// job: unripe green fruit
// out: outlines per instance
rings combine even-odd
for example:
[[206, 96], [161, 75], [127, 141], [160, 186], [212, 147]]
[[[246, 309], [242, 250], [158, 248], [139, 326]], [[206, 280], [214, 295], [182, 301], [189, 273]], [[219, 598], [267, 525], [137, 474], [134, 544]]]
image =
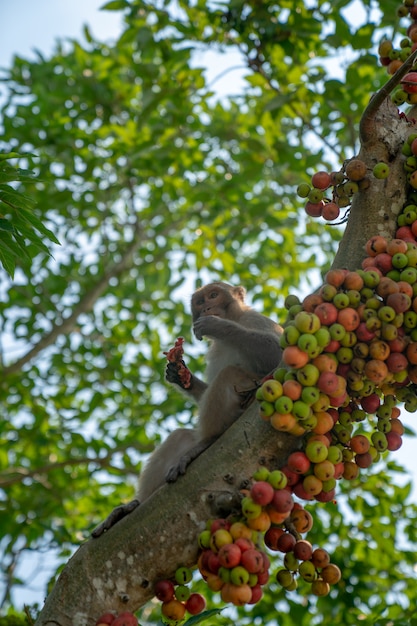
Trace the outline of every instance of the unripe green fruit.
[[287, 369], [285, 368], [278, 368], [274, 371], [273, 376], [273, 377], [276, 381], [277, 380], [282, 383], [284, 382], [286, 374], [287, 374]]
[[267, 480], [274, 488], [274, 489], [279, 490], [284, 489], [287, 485], [288, 480], [285, 474], [280, 470], [275, 470], [269, 473]]
[[231, 570], [227, 568], [223, 567], [220, 567], [218, 571], [218, 576], [226, 583], [230, 582]]
[[315, 204], [320, 202], [323, 198], [324, 194], [322, 193], [324, 192], [318, 189], [314, 188], [309, 192], [308, 196], [308, 200], [313, 203]]
[[296, 558], [292, 552], [289, 552], [285, 554], [284, 559], [284, 566], [290, 571], [295, 572], [297, 571], [299, 566], [299, 562]]
[[317, 367], [310, 363], [308, 363], [297, 371], [297, 380], [304, 386], [315, 386], [319, 378], [320, 373]]
[[307, 582], [312, 582], [317, 578], [317, 574], [316, 569], [314, 565], [311, 561], [302, 561], [304, 562], [300, 563], [299, 569], [299, 573], [302, 578]]
[[279, 397], [281, 397], [283, 392], [282, 385], [279, 381], [273, 378], [265, 381], [261, 386], [261, 392], [264, 400], [268, 402], [274, 403]]
[[331, 339], [330, 333], [328, 329], [328, 328], [322, 326], [314, 335], [320, 348], [326, 347], [329, 343]]
[[401, 269], [405, 268], [408, 264], [408, 258], [406, 254], [404, 253], [397, 253], [392, 256], [392, 263], [393, 267], [397, 269]]
[[295, 346], [301, 334], [299, 330], [295, 327], [293, 321], [285, 327], [283, 332], [280, 338], [280, 342], [281, 348], [285, 348], [288, 346]]
[[328, 452], [327, 459], [328, 460], [334, 464], [335, 464], [339, 463], [343, 461], [343, 454], [341, 449], [334, 445], [332, 445], [328, 448]]
[[268, 481], [268, 479], [270, 475], [270, 471], [266, 467], [262, 466], [263, 467], [259, 467], [253, 475], [254, 480], [257, 481]]
[[374, 447], [380, 452], [382, 452], [386, 450], [388, 445], [387, 439], [384, 433], [379, 431], [372, 433], [371, 438]]
[[274, 405], [274, 403], [268, 402], [264, 400], [262, 400], [259, 405], [259, 408], [261, 416], [265, 418], [270, 417], [274, 414], [275, 410]]
[[306, 446], [305, 453], [309, 460], [314, 463], [319, 463], [322, 461], [326, 460], [328, 453], [328, 449], [322, 442], [318, 441], [310, 441]]
[[383, 433], [387, 433], [391, 431], [391, 423], [389, 418], [379, 418], [377, 424], [377, 428], [379, 432]]
[[333, 299], [333, 303], [337, 309], [343, 309], [349, 306], [349, 296], [345, 293], [337, 293]]
[[[407, 98], [407, 94], [403, 89], [399, 88], [392, 93], [391, 98], [392, 102], [397, 106], [399, 106], [405, 102], [406, 102]], [[404, 152], [403, 148], [403, 154], [407, 155], [410, 153]], [[408, 56], [408, 52], [405, 52], [405, 55]]]
[[203, 549], [207, 549], [210, 547], [210, 543], [211, 535], [210, 530], [204, 530], [199, 534], [198, 541], [199, 547]]
[[284, 395], [277, 399], [274, 405], [275, 410], [276, 412], [284, 415], [285, 414], [291, 413], [291, 412], [293, 408], [293, 401], [287, 396]]
[[304, 387], [301, 393], [301, 401], [310, 406], [317, 402], [320, 396], [320, 392], [318, 388], [313, 386], [314, 387]]
[[357, 183], [353, 181], [349, 181], [345, 183], [344, 182], [343, 189], [346, 194], [346, 195], [350, 196], [359, 191], [359, 187]]
[[385, 39], [379, 44], [378, 51], [379, 55], [382, 57], [388, 57], [389, 53], [392, 51], [393, 47], [392, 42], [386, 39]]
[[183, 602], [187, 600], [191, 594], [190, 588], [185, 585], [180, 585], [178, 586], [177, 586], [174, 593], [177, 600], [181, 602]]
[[278, 571], [276, 575], [276, 579], [279, 584], [286, 589], [293, 583], [294, 578], [292, 573], [287, 569], [282, 569]]
[[314, 334], [304, 333], [299, 336], [297, 343], [297, 346], [302, 350], [311, 356], [317, 349], [318, 345], [317, 340]]
[[376, 164], [373, 169], [373, 175], [378, 179], [384, 179], [388, 177], [389, 173], [389, 166], [385, 163], [381, 162], [377, 164]]
[[310, 192], [311, 188], [309, 184], [305, 183], [301, 183], [297, 188], [297, 195], [302, 198], [307, 198]]
[[248, 519], [255, 519], [260, 516], [262, 510], [262, 506], [256, 503], [249, 497], [244, 497], [241, 502], [241, 506], [243, 515]]
[[293, 403], [292, 413], [297, 419], [298, 420], [303, 421], [307, 419], [311, 414], [311, 407], [307, 404], [300, 400], [298, 400]]
[[190, 568], [184, 567], [180, 567], [176, 570], [175, 574], [175, 578], [176, 582], [180, 585], [183, 585], [191, 581], [192, 577], [192, 572]]
[[313, 334], [318, 331], [321, 326], [320, 320], [317, 315], [313, 313], [309, 313], [306, 311], [301, 311], [295, 316], [294, 320], [296, 328], [302, 333], [308, 333]]
[[230, 582], [236, 585], [248, 584], [249, 580], [249, 572], [242, 566], [236, 566], [230, 570]]
[[291, 306], [300, 304], [300, 301], [298, 296], [294, 294], [289, 294], [285, 299], [284, 305], [286, 309], [289, 309]]

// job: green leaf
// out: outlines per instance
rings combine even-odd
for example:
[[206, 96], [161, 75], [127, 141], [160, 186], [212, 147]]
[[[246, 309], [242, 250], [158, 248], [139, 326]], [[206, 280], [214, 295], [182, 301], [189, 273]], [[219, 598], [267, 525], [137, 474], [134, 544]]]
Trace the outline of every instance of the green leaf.
[[101, 7], [100, 6], [100, 10], [105, 10], [112, 11], [121, 10], [129, 7], [129, 2], [126, 0], [112, 0]]
[[53, 242], [60, 245], [59, 241], [55, 236], [50, 229], [49, 229], [31, 212], [21, 207], [20, 207], [18, 212], [19, 216], [21, 216], [35, 228]]

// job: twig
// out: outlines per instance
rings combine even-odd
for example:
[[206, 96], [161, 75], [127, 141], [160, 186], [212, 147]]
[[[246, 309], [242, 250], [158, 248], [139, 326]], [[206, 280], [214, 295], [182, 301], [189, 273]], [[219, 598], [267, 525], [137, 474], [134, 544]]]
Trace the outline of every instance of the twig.
[[375, 136], [374, 127], [375, 117], [377, 112], [384, 101], [400, 82], [401, 80], [413, 66], [417, 59], [417, 50], [415, 50], [399, 68], [390, 79], [371, 99], [362, 116], [360, 123], [360, 138], [362, 143], [365, 143], [370, 140]]

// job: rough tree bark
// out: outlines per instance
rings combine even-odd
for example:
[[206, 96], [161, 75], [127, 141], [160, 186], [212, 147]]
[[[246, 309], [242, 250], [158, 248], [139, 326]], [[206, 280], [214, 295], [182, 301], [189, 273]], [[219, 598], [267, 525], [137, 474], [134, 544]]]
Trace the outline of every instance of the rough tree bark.
[[[153, 586], [157, 579], [171, 576], [179, 565], [189, 565], [195, 563], [197, 552], [196, 536], [204, 527], [207, 519], [232, 507], [239, 489], [261, 463], [277, 468], [284, 464], [289, 453], [300, 445], [297, 439], [275, 431], [259, 418], [257, 406], [255, 402], [240, 419], [205, 453], [193, 462], [186, 474], [177, 483], [164, 486], [150, 499], [99, 539], [88, 541], [82, 545], [63, 571], [50, 595], [37, 621], [35, 626], [91, 626], [99, 614], [107, 610], [136, 610], [153, 596]], [[403, 170], [401, 148], [406, 138], [414, 128], [413, 124], [401, 115], [386, 97], [408, 68], [402, 68], [389, 83], [391, 87], [374, 97], [364, 115], [361, 126], [361, 145], [360, 158], [372, 169], [377, 162], [384, 161], [390, 165], [390, 176], [384, 180], [371, 179], [370, 188], [355, 195], [351, 208], [347, 226], [332, 267], [359, 268], [364, 256], [364, 244], [373, 235], [380, 234], [389, 238], [395, 236], [396, 218], [405, 200], [405, 175]]]

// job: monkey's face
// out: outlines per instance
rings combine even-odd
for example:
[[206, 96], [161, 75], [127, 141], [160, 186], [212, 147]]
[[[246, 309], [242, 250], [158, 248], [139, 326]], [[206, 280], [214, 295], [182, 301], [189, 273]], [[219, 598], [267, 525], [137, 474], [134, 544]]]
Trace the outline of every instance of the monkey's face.
[[227, 318], [227, 311], [229, 306], [235, 299], [229, 291], [220, 285], [212, 284], [198, 290], [192, 297], [192, 311], [193, 321], [195, 321], [202, 316], [215, 316], [223, 318]]

